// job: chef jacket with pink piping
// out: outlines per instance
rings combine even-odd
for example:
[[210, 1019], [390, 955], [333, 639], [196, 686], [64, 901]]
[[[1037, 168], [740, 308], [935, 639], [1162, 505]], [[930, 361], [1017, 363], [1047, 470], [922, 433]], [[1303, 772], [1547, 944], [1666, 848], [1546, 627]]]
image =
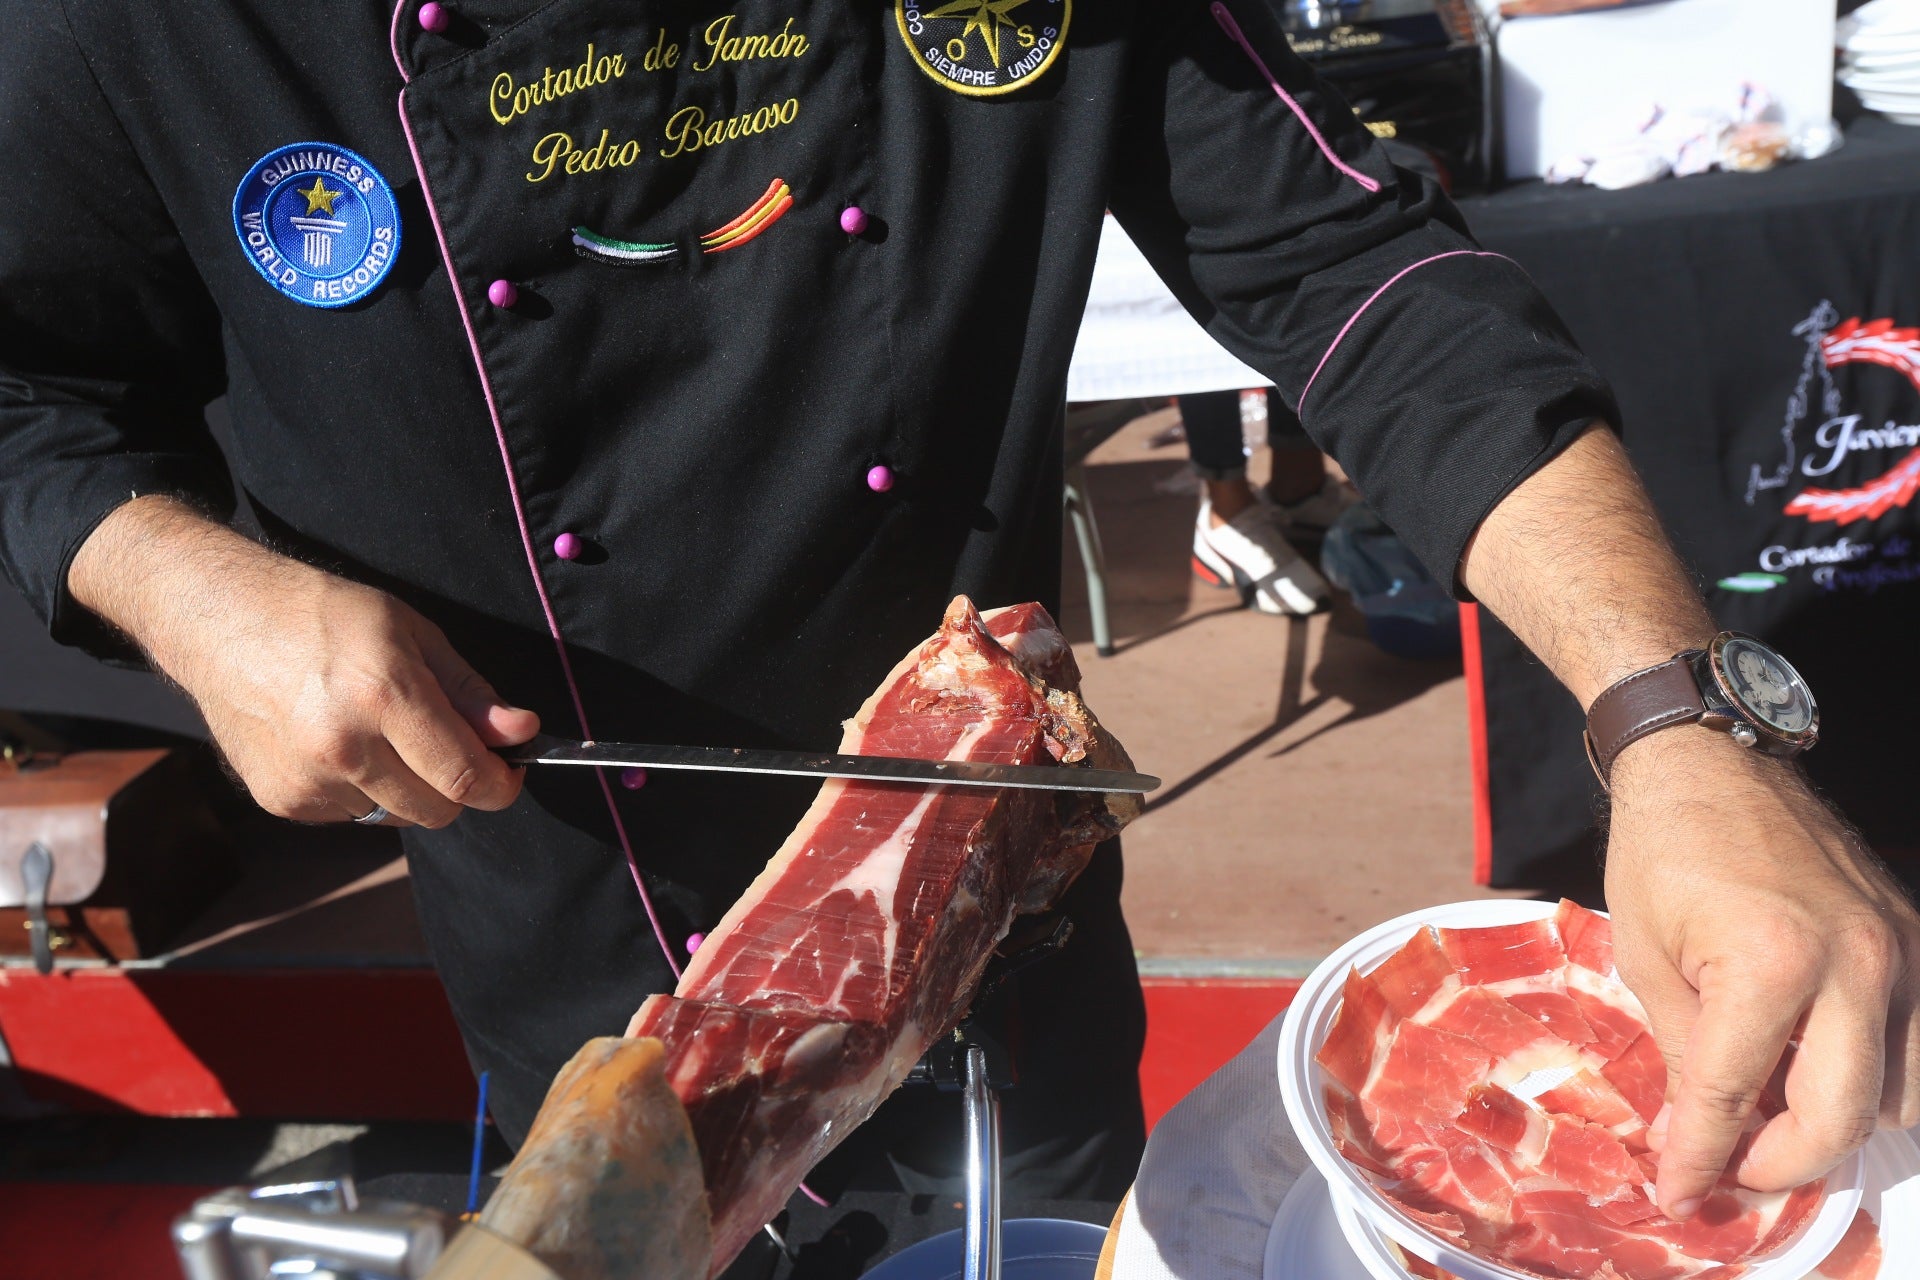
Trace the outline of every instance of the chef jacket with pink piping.
[[[1060, 568], [1062, 394], [1104, 212], [1109, 208], [1205, 329], [1263, 375], [1443, 583], [1489, 507], [1613, 404], [1604, 383], [1516, 264], [1479, 249], [1435, 186], [1393, 167], [1349, 109], [1295, 57], [1262, 0], [996, 0], [954, 5], [893, 0], [697, 0], [304, 4], [211, 0], [25, 0], [0, 46], [0, 563], [61, 640], [127, 659], [126, 647], [66, 595], [65, 567], [96, 523], [132, 494], [174, 493], [223, 515], [240, 503], [275, 546], [399, 595], [440, 624], [471, 663], [554, 733], [615, 740], [821, 747], [959, 591], [986, 605], [1056, 598]], [[495, 1115], [510, 1138], [522, 1134], [554, 1070], [589, 1035], [618, 1031], [647, 992], [670, 988], [686, 939], [715, 923], [797, 818], [810, 788], [680, 775], [635, 789], [588, 774], [533, 778], [516, 808], [405, 837], [422, 921], [475, 1064], [492, 1070]], [[349, 306], [305, 306], [265, 279], [236, 228], [235, 189], [264, 155], [298, 142], [349, 148], [392, 184], [401, 234], [392, 269]], [[1081, 894], [1082, 960], [1057, 966], [1056, 1024], [1026, 1030], [1034, 1133], [1059, 1133], [1125, 1111], [1139, 1049], [1139, 1012], [1114, 860]], [[202, 411], [224, 393], [233, 429], [224, 461]]]

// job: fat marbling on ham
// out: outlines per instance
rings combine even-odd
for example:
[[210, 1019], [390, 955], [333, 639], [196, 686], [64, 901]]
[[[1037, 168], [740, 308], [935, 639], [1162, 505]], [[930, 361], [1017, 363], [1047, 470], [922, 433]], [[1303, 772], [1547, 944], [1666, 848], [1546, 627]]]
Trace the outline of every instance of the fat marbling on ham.
[[[876, 1108], [935, 1040], [961, 1018], [983, 969], [1016, 916], [1047, 907], [1085, 866], [1095, 844], [1116, 832], [1138, 809], [1137, 798], [1096, 794], [833, 780], [826, 783], [795, 831], [697, 951], [673, 995], [649, 997], [630, 1023], [629, 1035], [655, 1037], [667, 1045], [666, 1079], [686, 1107], [701, 1155], [712, 1214], [715, 1274], [781, 1209], [811, 1166]], [[1080, 702], [1074, 655], [1044, 608], [1030, 603], [982, 615], [962, 596], [951, 604], [939, 631], [895, 668], [845, 728], [842, 752], [907, 757], [1132, 768], [1124, 753]]]

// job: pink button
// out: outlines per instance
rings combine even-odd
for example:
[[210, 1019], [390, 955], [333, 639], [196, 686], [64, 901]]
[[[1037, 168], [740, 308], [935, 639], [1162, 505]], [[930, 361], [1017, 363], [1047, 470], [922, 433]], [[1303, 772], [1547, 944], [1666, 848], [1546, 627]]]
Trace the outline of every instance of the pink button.
[[450, 23], [450, 16], [446, 8], [432, 0], [420, 6], [416, 17], [421, 28], [427, 31], [437, 33], [445, 30]]
[[640, 767], [629, 767], [622, 770], [620, 774], [620, 782], [623, 788], [630, 790], [638, 790], [644, 787], [647, 781], [647, 773], [645, 769]]
[[505, 279], [496, 279], [489, 285], [487, 295], [490, 302], [495, 306], [501, 308], [511, 308], [518, 302], [518, 291], [513, 282]]
[[571, 532], [563, 532], [554, 539], [553, 548], [554, 554], [562, 560], [572, 561], [578, 557], [585, 548], [581, 539]]
[[884, 465], [876, 465], [870, 468], [866, 476], [866, 482], [870, 490], [877, 493], [886, 493], [894, 486], [895, 476], [891, 469]]
[[856, 205], [851, 205], [842, 210], [839, 219], [840, 227], [847, 235], [858, 236], [865, 232], [869, 224], [869, 217], [863, 209]]
[[685, 942], [686, 951], [690, 955], [694, 954], [706, 940], [706, 934], [697, 932], [688, 936]]

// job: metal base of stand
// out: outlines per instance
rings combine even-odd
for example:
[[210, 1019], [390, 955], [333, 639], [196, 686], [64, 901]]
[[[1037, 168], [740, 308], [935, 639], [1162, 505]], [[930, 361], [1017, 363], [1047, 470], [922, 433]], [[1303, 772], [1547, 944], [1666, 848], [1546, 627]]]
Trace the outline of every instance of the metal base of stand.
[[965, 1052], [964, 1108], [966, 1129], [966, 1175], [965, 1280], [1000, 1280], [1002, 1252], [1001, 1184], [998, 1095], [989, 1078], [987, 1056], [982, 1046], [970, 1045]]

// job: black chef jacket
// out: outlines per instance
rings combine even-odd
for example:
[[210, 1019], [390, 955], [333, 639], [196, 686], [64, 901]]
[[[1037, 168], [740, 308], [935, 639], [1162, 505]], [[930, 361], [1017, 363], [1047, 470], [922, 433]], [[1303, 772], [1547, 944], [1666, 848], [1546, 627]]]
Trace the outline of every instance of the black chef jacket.
[[[1443, 582], [1488, 508], [1611, 404], [1601, 381], [1515, 264], [1477, 250], [1437, 189], [1391, 167], [1345, 106], [1292, 55], [1261, 0], [934, 0], [454, 0], [422, 23], [419, 5], [175, 0], [21, 0], [0, 43], [0, 547], [7, 572], [63, 640], [111, 653], [116, 642], [64, 592], [67, 563], [93, 527], [130, 494], [175, 493], [222, 512], [236, 500], [201, 413], [223, 389], [232, 405], [232, 472], [267, 535], [292, 552], [397, 593], [439, 623], [473, 665], [554, 731], [613, 739], [821, 746], [959, 591], [986, 605], [1056, 597], [1063, 386], [1104, 210], [1111, 208], [1182, 301], [1220, 342], [1267, 377]], [[629, 877], [626, 843], [673, 946], [717, 920], [798, 816], [807, 788], [674, 776], [631, 792], [587, 777], [533, 777], [520, 804], [407, 838], [422, 920], [474, 1061], [493, 1070], [497, 1117], [517, 1137], [556, 1066], [588, 1035], [617, 1031], [645, 994], [672, 984]], [[349, 148], [392, 183], [401, 231], [396, 263], [377, 289], [341, 308], [304, 306], [263, 279], [236, 229], [235, 188], [269, 151], [313, 141]], [[1102, 1073], [1130, 1096], [1141, 1023], [1112, 865], [1082, 895], [1110, 989], [1055, 1003], [1024, 1034], [1082, 1065], [1048, 1108], [1064, 1126]], [[784, 187], [791, 201], [735, 245], [724, 234]]]

